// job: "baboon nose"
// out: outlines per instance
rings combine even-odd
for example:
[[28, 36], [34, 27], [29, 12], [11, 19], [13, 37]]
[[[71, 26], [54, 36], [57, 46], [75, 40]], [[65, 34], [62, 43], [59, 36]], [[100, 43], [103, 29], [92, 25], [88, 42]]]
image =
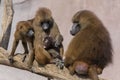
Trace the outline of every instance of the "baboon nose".
[[73, 35], [75, 35], [72, 30], [70, 30], [70, 34]]
[[41, 26], [43, 26], [43, 30], [47, 30], [49, 27], [50, 26], [46, 23], [45, 23]]

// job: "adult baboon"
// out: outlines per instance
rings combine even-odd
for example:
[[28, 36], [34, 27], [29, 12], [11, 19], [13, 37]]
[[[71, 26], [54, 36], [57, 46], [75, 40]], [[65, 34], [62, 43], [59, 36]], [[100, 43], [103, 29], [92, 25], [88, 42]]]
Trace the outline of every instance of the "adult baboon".
[[93, 12], [87, 10], [83, 10], [78, 12], [74, 15], [72, 20], [73, 24], [72, 28], [70, 32], [74, 37], [71, 41], [65, 54], [65, 66], [69, 69], [72, 74], [76, 73], [79, 74], [87, 74], [94, 80], [98, 80], [98, 78], [97, 74], [103, 73], [102, 72], [102, 71], [108, 64], [112, 62], [112, 51], [111, 40], [108, 32], [102, 23], [98, 18]]
[[[49, 36], [51, 37], [54, 42], [55, 40], [55, 45], [58, 45], [59, 46], [59, 51], [57, 55], [60, 56], [62, 59], [62, 56], [59, 54], [64, 54], [63, 53], [63, 46], [61, 44], [62, 44], [62, 40], [60, 43], [60, 46], [57, 44], [59, 44], [59, 38], [57, 37], [61, 36], [60, 32], [57, 25], [54, 20], [52, 16], [52, 15], [51, 11], [47, 8], [39, 8], [37, 12], [36, 13], [33, 23], [35, 34], [34, 46], [35, 52], [35, 58], [37, 62], [41, 65], [45, 65], [52, 62], [50, 61], [53, 61], [53, 56], [50, 55], [49, 51], [45, 50], [44, 47], [44, 41], [45, 37]], [[56, 55], [57, 54], [56, 53], [53, 52], [53, 55]], [[31, 62], [32, 64], [33, 59]]]

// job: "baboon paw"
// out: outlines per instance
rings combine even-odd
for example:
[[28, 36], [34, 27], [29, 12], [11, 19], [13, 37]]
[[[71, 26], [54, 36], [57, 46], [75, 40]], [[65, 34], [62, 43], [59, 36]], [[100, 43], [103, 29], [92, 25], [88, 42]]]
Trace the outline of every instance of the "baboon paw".
[[13, 58], [13, 56], [9, 56], [8, 58], [11, 64], [15, 62]]
[[61, 63], [57, 66], [61, 69], [65, 68], [64, 67], [64, 64], [62, 63]]
[[64, 62], [62, 60], [58, 59], [56, 61], [56, 65], [58, 68], [63, 69], [64, 67]]

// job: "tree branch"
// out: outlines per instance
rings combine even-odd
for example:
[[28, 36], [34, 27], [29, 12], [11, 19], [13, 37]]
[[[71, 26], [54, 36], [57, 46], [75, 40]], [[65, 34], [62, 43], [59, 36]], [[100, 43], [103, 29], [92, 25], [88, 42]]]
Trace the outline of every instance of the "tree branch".
[[[34, 73], [37, 74], [50, 78], [60, 80], [91, 80], [89, 79], [83, 79], [76, 76], [77, 75], [72, 76], [70, 75], [68, 70], [65, 68], [62, 70], [61, 70], [53, 64], [49, 64], [44, 67], [40, 67], [35, 60], [31, 71], [29, 68], [28, 70], [27, 63], [29, 55], [27, 57], [24, 63], [23, 64], [22, 60], [24, 56], [24, 54], [17, 54], [14, 58], [15, 61], [12, 65], [9, 61], [8, 58], [9, 52], [8, 52], [2, 48], [0, 46], [0, 64], [1, 64], [17, 68], [29, 71]], [[105, 79], [101, 79], [99, 80], [103, 80]]]
[[13, 5], [12, 0], [4, 0], [4, 10], [2, 24], [2, 28], [3, 32], [2, 35], [3, 33], [2, 37], [3, 35], [1, 42], [0, 41], [0, 46], [6, 49], [7, 49], [9, 42], [10, 35], [11, 31], [11, 27], [13, 18], [14, 11], [13, 10]]

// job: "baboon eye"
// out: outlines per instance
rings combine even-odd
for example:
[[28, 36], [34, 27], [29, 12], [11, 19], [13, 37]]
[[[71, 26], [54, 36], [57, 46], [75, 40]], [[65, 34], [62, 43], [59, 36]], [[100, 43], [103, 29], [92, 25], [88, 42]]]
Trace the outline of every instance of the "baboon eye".
[[22, 29], [22, 26], [20, 26], [20, 29]]
[[73, 21], [73, 23], [79, 23], [79, 21]]
[[42, 21], [41, 24], [42, 25], [45, 23], [49, 24], [51, 22], [49, 21]]
[[52, 21], [50, 21], [48, 22], [51, 27], [52, 27], [54, 22]]
[[47, 20], [43, 22], [50, 24], [52, 22], [49, 20]]
[[42, 25], [45, 23], [42, 21], [41, 24]]

